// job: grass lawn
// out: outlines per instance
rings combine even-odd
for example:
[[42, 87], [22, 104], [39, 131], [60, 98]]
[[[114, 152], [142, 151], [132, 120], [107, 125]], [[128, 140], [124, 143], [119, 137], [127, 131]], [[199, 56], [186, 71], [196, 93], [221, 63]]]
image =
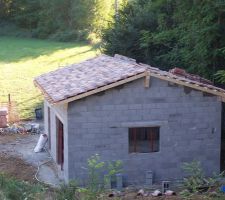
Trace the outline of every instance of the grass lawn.
[[72, 63], [76, 63], [89, 58], [94, 57], [97, 53], [96, 49], [93, 46], [82, 43], [65, 43], [48, 41], [44, 40], [28, 39], [5, 37], [0, 37], [0, 102], [7, 102], [7, 95], [11, 93], [11, 100], [16, 101], [19, 114], [21, 119], [26, 119], [34, 117], [34, 109], [41, 104], [43, 99], [38, 89], [33, 86], [33, 78], [39, 75], [56, 69]]

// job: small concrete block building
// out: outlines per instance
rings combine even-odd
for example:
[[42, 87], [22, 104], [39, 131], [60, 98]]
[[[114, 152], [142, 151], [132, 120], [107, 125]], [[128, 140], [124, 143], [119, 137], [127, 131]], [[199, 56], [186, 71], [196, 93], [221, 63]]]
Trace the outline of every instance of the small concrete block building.
[[175, 69], [168, 72], [139, 63], [132, 59], [118, 55], [112, 57], [103, 55], [47, 73], [35, 78], [34, 83], [42, 92], [45, 98], [44, 104], [45, 130], [49, 139], [49, 150], [66, 182], [72, 179], [76, 179], [85, 181], [87, 177], [87, 159], [97, 153], [103, 161], [110, 161], [121, 160], [123, 164], [123, 179], [126, 184], [144, 184], [146, 180], [146, 172], [153, 171], [154, 181], [171, 180], [181, 179], [184, 175], [181, 167], [182, 163], [197, 160], [201, 162], [205, 174], [210, 176], [214, 172], [220, 172], [222, 163], [221, 158], [225, 154], [221, 147], [222, 118], [222, 109], [225, 98], [225, 90], [214, 86], [208, 81], [200, 77], [188, 74], [180, 69]]

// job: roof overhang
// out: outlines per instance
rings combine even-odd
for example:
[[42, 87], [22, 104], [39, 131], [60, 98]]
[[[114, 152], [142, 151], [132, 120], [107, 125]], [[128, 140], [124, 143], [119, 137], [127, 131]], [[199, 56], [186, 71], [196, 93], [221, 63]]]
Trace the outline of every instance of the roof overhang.
[[149, 77], [149, 73], [148, 72], [144, 72], [127, 78], [101, 87], [97, 88], [93, 90], [88, 91], [66, 99], [60, 101], [54, 102], [52, 98], [48, 94], [34, 79], [34, 82], [35, 86], [39, 88], [47, 101], [51, 104], [53, 105], [56, 104], [64, 104], [77, 100], [81, 99], [94, 94], [105, 91], [112, 88], [122, 85], [126, 83], [131, 82], [138, 79], [145, 77]]
[[188, 83], [187, 81], [182, 81], [178, 79], [172, 78], [168, 76], [163, 76], [156, 73], [150, 73], [150, 76], [161, 79], [162, 80], [168, 81], [169, 82], [176, 83], [176, 84], [188, 87], [204, 92], [217, 96], [221, 97], [221, 101], [224, 102], [225, 102], [225, 93], [221, 92], [218, 90], [214, 89], [210, 89], [207, 87], [203, 87], [199, 84], [195, 83], [196, 84], [192, 83]]
[[64, 104], [77, 100], [84, 98], [97, 93], [102, 92], [107, 90], [124, 84], [145, 77], [145, 84], [144, 82], [145, 87], [148, 87], [150, 77], [153, 77], [166, 81], [191, 88], [192, 88], [199, 91], [208, 93], [217, 96], [219, 96], [221, 101], [225, 103], [225, 93], [219, 91], [215, 89], [210, 89], [206, 87], [202, 87], [202, 86], [196, 83], [197, 84], [190, 83], [186, 81], [182, 81], [173, 77], [172, 79], [170, 76], [164, 76], [156, 73], [152, 73], [148, 71], [146, 71], [146, 72], [138, 74], [122, 80], [103, 86], [93, 90], [88, 91], [66, 99], [60, 101], [54, 102], [52, 98], [48, 94], [34, 79], [34, 82], [35, 86], [39, 88], [47, 101], [51, 104], [53, 105], [58, 104]]

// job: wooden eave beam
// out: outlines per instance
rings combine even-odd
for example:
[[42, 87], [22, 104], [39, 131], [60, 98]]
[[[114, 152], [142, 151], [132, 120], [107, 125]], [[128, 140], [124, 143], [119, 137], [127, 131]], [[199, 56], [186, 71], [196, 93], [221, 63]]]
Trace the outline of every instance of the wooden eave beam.
[[205, 92], [221, 97], [221, 101], [224, 102], [225, 102], [225, 93], [211, 89], [210, 89], [206, 87], [202, 87], [197, 84], [192, 84], [185, 81], [177, 80], [179, 79], [170, 78], [169, 76], [165, 76], [154, 73], [151, 73], [148, 71], [141, 73], [130, 77], [113, 83], [108, 85], [104, 86], [98, 88], [81, 94], [67, 99], [56, 102], [54, 102], [52, 98], [48, 95], [48, 93], [44, 91], [42, 87], [34, 80], [34, 82], [35, 86], [39, 88], [46, 99], [49, 103], [53, 105], [56, 104], [63, 104], [67, 103], [98, 93], [124, 84], [141, 78], [145, 77], [144, 85], [147, 89], [150, 85], [150, 78], [151, 76], [157, 78], [180, 85], [186, 86], [200, 91]]

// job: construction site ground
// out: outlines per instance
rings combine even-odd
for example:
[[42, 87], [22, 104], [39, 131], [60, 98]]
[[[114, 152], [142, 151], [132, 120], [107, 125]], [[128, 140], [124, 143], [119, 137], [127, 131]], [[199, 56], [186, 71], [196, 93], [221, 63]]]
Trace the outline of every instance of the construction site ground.
[[33, 135], [28, 133], [26, 134], [0, 134], [0, 171], [11, 176], [16, 178], [20, 180], [23, 180], [31, 182], [36, 182], [40, 181], [41, 182], [46, 183], [52, 186], [59, 186], [60, 182], [57, 173], [56, 167], [49, 153], [45, 150], [39, 153], [35, 153], [33, 150], [39, 138], [39, 135]]

